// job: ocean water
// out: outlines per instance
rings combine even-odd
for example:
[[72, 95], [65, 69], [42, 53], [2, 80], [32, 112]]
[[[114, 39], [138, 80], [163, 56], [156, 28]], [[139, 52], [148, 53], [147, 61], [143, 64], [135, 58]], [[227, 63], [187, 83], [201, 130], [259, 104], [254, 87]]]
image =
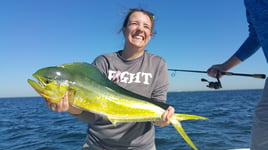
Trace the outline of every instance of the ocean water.
[[[185, 92], [174, 92], [168, 93], [168, 103], [174, 106], [177, 113], [182, 113], [199, 115], [204, 116], [209, 118], [209, 120], [191, 120], [182, 122], [183, 127], [196, 146], [201, 150], [224, 150], [236, 148], [242, 148], [249, 147], [250, 131], [252, 120], [252, 113], [261, 96], [262, 90], [235, 90], [225, 91], [220, 91]], [[81, 149], [85, 136], [87, 124], [79, 121], [67, 113], [61, 113], [53, 112], [47, 108], [43, 98], [39, 97], [28, 97], [24, 98], [0, 98], [0, 150], [77, 150]], [[162, 127], [156, 127], [156, 142], [157, 150], [192, 150], [172, 126]]]

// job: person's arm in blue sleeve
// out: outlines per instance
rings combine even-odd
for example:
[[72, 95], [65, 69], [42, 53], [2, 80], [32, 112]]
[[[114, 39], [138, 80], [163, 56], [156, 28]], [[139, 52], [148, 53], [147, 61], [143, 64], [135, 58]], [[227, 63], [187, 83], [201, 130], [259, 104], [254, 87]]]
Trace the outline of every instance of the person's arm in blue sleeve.
[[207, 71], [208, 75], [212, 77], [216, 77], [218, 72], [225, 72], [229, 70], [239, 64], [243, 61], [244, 61], [255, 53], [260, 47], [259, 41], [255, 30], [251, 22], [250, 17], [250, 15], [247, 11], [247, 18], [249, 31], [249, 35], [247, 38], [240, 47], [228, 60], [221, 64], [217, 64], [210, 67]]
[[250, 15], [247, 11], [247, 18], [249, 31], [249, 35], [248, 37], [241, 46], [236, 52], [234, 55], [235, 56], [241, 60], [242, 61], [246, 60], [248, 58], [256, 52], [260, 47], [259, 41], [255, 30], [250, 20], [250, 16], [248, 15]]

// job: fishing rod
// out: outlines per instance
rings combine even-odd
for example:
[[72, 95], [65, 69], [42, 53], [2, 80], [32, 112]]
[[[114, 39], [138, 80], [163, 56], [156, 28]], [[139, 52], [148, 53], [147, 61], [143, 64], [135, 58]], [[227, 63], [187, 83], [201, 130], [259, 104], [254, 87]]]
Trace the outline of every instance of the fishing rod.
[[[227, 72], [223, 72], [217, 71], [216, 77], [217, 81], [215, 82], [209, 81], [203, 78], [200, 80], [203, 82], [208, 82], [208, 83], [207, 87], [210, 88], [214, 89], [218, 89], [222, 88], [222, 87], [221, 83], [219, 79], [220, 75], [235, 76], [243, 76], [257, 78], [261, 79], [265, 79], [266, 77], [266, 75], [264, 74], [249, 74], [239, 73]], [[193, 70], [189, 70], [173, 69], [168, 69], [168, 71], [172, 71], [175, 72], [171, 75], [174, 76], [175, 76], [175, 73], [179, 71], [183, 72], [187, 72], [202, 73], [207, 73], [207, 71], [201, 71]]]
[[[241, 73], [225, 72], [219, 72], [220, 75], [235, 76], [244, 76], [256, 78], [263, 79], [267, 78], [266, 77], [266, 75], [264, 74], [247, 74]], [[202, 73], [207, 73], [207, 71], [201, 71], [193, 70], [189, 70], [173, 69], [168, 69], [169, 71], [173, 71], [178, 72], [176, 71], [187, 72]]]

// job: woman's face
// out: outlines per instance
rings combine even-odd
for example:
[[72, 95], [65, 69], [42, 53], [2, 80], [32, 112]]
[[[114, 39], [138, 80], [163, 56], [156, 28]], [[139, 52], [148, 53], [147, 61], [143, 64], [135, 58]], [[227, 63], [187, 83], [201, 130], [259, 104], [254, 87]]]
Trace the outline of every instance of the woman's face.
[[152, 35], [152, 23], [149, 17], [150, 16], [148, 16], [142, 12], [137, 11], [137, 12], [132, 13], [129, 18], [127, 25], [123, 30], [124, 35], [126, 40], [126, 44], [129, 45], [134, 46], [137, 48], [145, 48], [145, 47], [150, 40]]

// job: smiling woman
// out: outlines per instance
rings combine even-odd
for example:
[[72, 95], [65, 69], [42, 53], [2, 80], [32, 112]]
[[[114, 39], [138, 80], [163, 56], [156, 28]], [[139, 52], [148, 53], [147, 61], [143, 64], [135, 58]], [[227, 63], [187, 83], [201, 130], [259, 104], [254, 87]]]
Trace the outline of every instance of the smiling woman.
[[125, 45], [124, 51], [122, 51], [121, 55], [127, 60], [129, 60], [137, 58], [143, 55], [144, 51], [145, 48], [148, 43], [153, 35], [154, 21], [152, 13], [145, 11], [142, 9], [130, 9], [129, 13], [126, 18], [123, 25], [122, 30], [126, 40]]
[[[121, 30], [125, 38], [124, 49], [116, 52], [99, 56], [92, 63], [109, 79], [115, 81], [116, 84], [128, 90], [151, 99], [154, 101], [166, 102], [168, 86], [168, 74], [166, 62], [159, 56], [146, 52], [145, 48], [153, 36], [154, 24], [154, 17], [152, 13], [142, 9], [130, 9], [123, 23]], [[90, 124], [88, 128], [87, 135], [83, 148], [84, 150], [123, 149], [138, 149], [155, 150], [155, 133], [154, 124], [162, 127], [170, 124], [170, 120], [174, 114], [174, 109], [171, 105], [161, 113], [161, 120], [153, 122], [149, 121], [143, 122], [123, 122], [115, 125], [111, 123], [107, 117], [100, 114], [84, 111], [69, 105], [69, 98], [72, 98], [66, 93], [58, 103], [52, 103], [48, 98], [47, 104], [52, 110], [60, 112], [67, 111], [79, 119]]]

